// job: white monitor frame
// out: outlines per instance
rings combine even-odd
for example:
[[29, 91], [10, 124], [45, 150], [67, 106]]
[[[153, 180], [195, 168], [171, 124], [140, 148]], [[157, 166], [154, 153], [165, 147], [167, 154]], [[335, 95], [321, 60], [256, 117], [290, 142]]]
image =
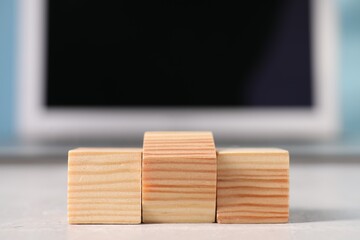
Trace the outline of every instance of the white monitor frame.
[[31, 140], [99, 138], [110, 138], [141, 137], [144, 131], [151, 130], [213, 130], [217, 139], [298, 139], [327, 139], [335, 137], [339, 131], [339, 120], [337, 94], [338, 25], [337, 9], [335, 0], [312, 0], [312, 50], [314, 89], [314, 98], [315, 106], [311, 109], [276, 109], [262, 108], [250, 109], [242, 108], [230, 110], [226, 109], [200, 109], [196, 110], [184, 109], [177, 110], [171, 109], [126, 109], [111, 110], [107, 109], [78, 109], [74, 110], [64, 109], [46, 109], [43, 97], [44, 84], [45, 28], [45, 0], [20, 0], [19, 4], [18, 49], [18, 75], [17, 108], [18, 130], [19, 136], [24, 140]]

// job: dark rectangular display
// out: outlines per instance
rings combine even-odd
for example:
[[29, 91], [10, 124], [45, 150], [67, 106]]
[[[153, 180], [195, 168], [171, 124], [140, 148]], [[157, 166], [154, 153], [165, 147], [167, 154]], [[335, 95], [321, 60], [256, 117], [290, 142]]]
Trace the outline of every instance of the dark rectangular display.
[[111, 1], [75, 0], [49, 1], [47, 7], [48, 26], [47, 31], [47, 55], [45, 103], [49, 107], [222, 107], [311, 107], [313, 102], [312, 91], [310, 6], [307, 0], [239, 1]]

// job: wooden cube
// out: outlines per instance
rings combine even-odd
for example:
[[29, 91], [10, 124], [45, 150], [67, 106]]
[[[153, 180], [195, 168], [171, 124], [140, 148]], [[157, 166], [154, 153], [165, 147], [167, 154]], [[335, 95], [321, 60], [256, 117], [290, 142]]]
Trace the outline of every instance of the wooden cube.
[[226, 149], [218, 151], [218, 171], [217, 194], [217, 223], [279, 223], [288, 222], [289, 212], [289, 156], [288, 151], [277, 149], [257, 149]]
[[216, 175], [217, 171], [216, 158], [216, 152], [212, 134], [211, 132], [146, 132], [144, 138], [142, 180], [142, 199], [143, 223], [211, 223], [215, 221], [216, 194]]
[[108, 148], [80, 148], [69, 151], [68, 162], [68, 222], [72, 224], [130, 224], [141, 223], [141, 171], [142, 149]]

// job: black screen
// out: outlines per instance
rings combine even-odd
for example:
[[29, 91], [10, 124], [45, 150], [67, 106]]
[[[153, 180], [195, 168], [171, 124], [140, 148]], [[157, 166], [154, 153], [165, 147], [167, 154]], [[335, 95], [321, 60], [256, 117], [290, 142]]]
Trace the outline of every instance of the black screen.
[[111, 1], [75, 0], [52, 1], [47, 2], [47, 40], [46, 105], [50, 107], [238, 107], [312, 107], [312, 96], [310, 26], [310, 16], [309, 1], [300, 0], [246, 1], [169, 1]]

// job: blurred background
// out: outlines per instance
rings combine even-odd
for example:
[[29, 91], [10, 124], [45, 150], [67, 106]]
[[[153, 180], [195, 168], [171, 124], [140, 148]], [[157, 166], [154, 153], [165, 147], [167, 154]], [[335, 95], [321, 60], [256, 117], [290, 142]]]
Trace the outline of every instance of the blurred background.
[[[278, 239], [358, 239], [360, 232], [360, 193], [357, 189], [360, 179], [360, 0], [300, 0], [236, 1], [227, 6], [224, 1], [150, 1], [34, 0], [0, 0], [0, 239], [65, 239], [98, 239], [132, 235], [150, 239], [168, 236], [182, 238], [196, 234], [205, 238], [231, 237], [258, 238], [264, 235]], [[66, 221], [67, 191], [67, 154], [69, 149], [81, 146], [141, 146], [143, 133], [147, 130], [213, 130], [217, 147], [260, 146], [281, 147], [289, 150], [291, 157], [290, 180], [290, 223], [277, 225], [241, 225], [222, 227], [173, 225], [169, 228], [150, 225], [143, 229], [132, 226], [69, 226]]]
[[[53, 13], [47, 16], [50, 20], [47, 24], [58, 28], [52, 32], [51, 27], [47, 34], [50, 40], [47, 50], [50, 54], [46, 58], [46, 63], [49, 67], [47, 76], [53, 79], [46, 85], [48, 93], [45, 104], [52, 107], [62, 107], [70, 105], [77, 107], [126, 106], [163, 105], [172, 107], [193, 105], [200, 106], [253, 106], [307, 106], [312, 104], [313, 99], [305, 93], [313, 91], [307, 81], [311, 70], [309, 66], [303, 65], [302, 74], [297, 77], [306, 79], [288, 90], [285, 102], [277, 97], [284, 93], [271, 88], [272, 95], [265, 95], [270, 86], [264, 85], [252, 87], [254, 93], [248, 94], [239, 93], [240, 98], [236, 98], [236, 93], [226, 94], [216, 100], [212, 99], [205, 95], [201, 99], [209, 98], [207, 102], [202, 102], [192, 95], [204, 85], [201, 81], [195, 84], [191, 78], [182, 86], [181, 93], [190, 87], [196, 90], [187, 93], [187, 98], [181, 99], [176, 94], [162, 95], [161, 90], [152, 96], [159, 96], [146, 102], [127, 101], [132, 93], [123, 92], [120, 98], [114, 98], [112, 92], [103, 93], [100, 97], [101, 101], [93, 101], [92, 94], [103, 91], [96, 85], [88, 84], [87, 90], [82, 92], [80, 97], [76, 95], [84, 84], [91, 83], [87, 76], [81, 78], [81, 72], [74, 71], [74, 78], [67, 78], [67, 72], [60, 69], [64, 66], [71, 72], [71, 67], [75, 65], [82, 69], [97, 67], [88, 62], [81, 65], [75, 56], [70, 58], [66, 52], [61, 56], [62, 48], [51, 48], [51, 44], [68, 42], [68, 38], [64, 37], [64, 26], [72, 26], [71, 20], [76, 18], [76, 4], [73, 5], [74, 11], [67, 11], [66, 3], [53, 3], [47, 9]], [[358, 64], [360, 60], [360, 2], [355, 0], [339, 0], [335, 1], [340, 20], [338, 52], [339, 74], [336, 92], [339, 96], [340, 108], [339, 117], [341, 124], [339, 139], [356, 139], [360, 137], [360, 97], [358, 93], [360, 89], [360, 82], [358, 78], [360, 71]], [[22, 1], [0, 0], [0, 7], [0, 140], [4, 143], [17, 141], [19, 137], [18, 132], [19, 117], [17, 113], [18, 104], [19, 88], [17, 80], [20, 74], [17, 67], [19, 52], [18, 46], [19, 38], [17, 28], [18, 24], [19, 5]], [[233, 60], [229, 59], [229, 63], [222, 61], [211, 63], [215, 65], [224, 64], [222, 71]], [[144, 78], [151, 67], [145, 71], [132, 77], [135, 78]], [[112, 42], [121, 41], [128, 44], [127, 40], [112, 39], [108, 38], [107, 42], [111, 47]], [[73, 29], [66, 28], [71, 34], [77, 34], [78, 27], [73, 25]], [[222, 86], [214, 86], [212, 90], [209, 85], [208, 92], [217, 91]], [[127, 87], [132, 88], [138, 84], [130, 80]], [[289, 67], [285, 67], [280, 71], [291, 72], [291, 62]], [[79, 49], [79, 43], [72, 42], [74, 48]], [[242, 29], [256, 35], [253, 29]], [[131, 68], [124, 76], [132, 76]], [[241, 51], [245, 54], [252, 55], [245, 52], [246, 47], [236, 51]], [[207, 77], [216, 76], [221, 73], [211, 73]], [[94, 36], [91, 41], [95, 42], [100, 40]], [[66, 18], [60, 18], [61, 14], [68, 14]], [[176, 75], [172, 76], [170, 72], [173, 81], [177, 81]], [[160, 79], [158, 85], [164, 84], [164, 80]], [[116, 54], [120, 53], [122, 49], [115, 49]], [[113, 75], [117, 71], [115, 66], [113, 72], [108, 73]], [[68, 90], [66, 96], [60, 92]], [[276, 4], [269, 4], [276, 10]], [[284, 84], [280, 78], [277, 84]], [[86, 46], [80, 51], [87, 52]], [[142, 68], [150, 63], [142, 63]], [[233, 76], [234, 72], [229, 72], [228, 76]], [[97, 77], [98, 71], [91, 74]], [[149, 86], [145, 85], [142, 89], [146, 90]], [[306, 94], [296, 95], [299, 91]], [[86, 33], [91, 30], [81, 29]], [[303, 49], [298, 49], [300, 56]], [[128, 69], [131, 64], [123, 66]], [[59, 18], [63, 21], [60, 27]], [[262, 13], [263, 21], [267, 21]], [[105, 57], [98, 54], [97, 58]], [[72, 79], [77, 78], [76, 84]], [[158, 43], [159, 50], [162, 43]], [[244, 76], [243, 72], [238, 76]], [[72, 91], [68, 86], [72, 85]], [[303, 58], [307, 59], [306, 53]], [[204, 68], [206, 64], [198, 69]], [[153, 20], [155, 25], [157, 20]], [[187, 41], [183, 37], [182, 41]]]

